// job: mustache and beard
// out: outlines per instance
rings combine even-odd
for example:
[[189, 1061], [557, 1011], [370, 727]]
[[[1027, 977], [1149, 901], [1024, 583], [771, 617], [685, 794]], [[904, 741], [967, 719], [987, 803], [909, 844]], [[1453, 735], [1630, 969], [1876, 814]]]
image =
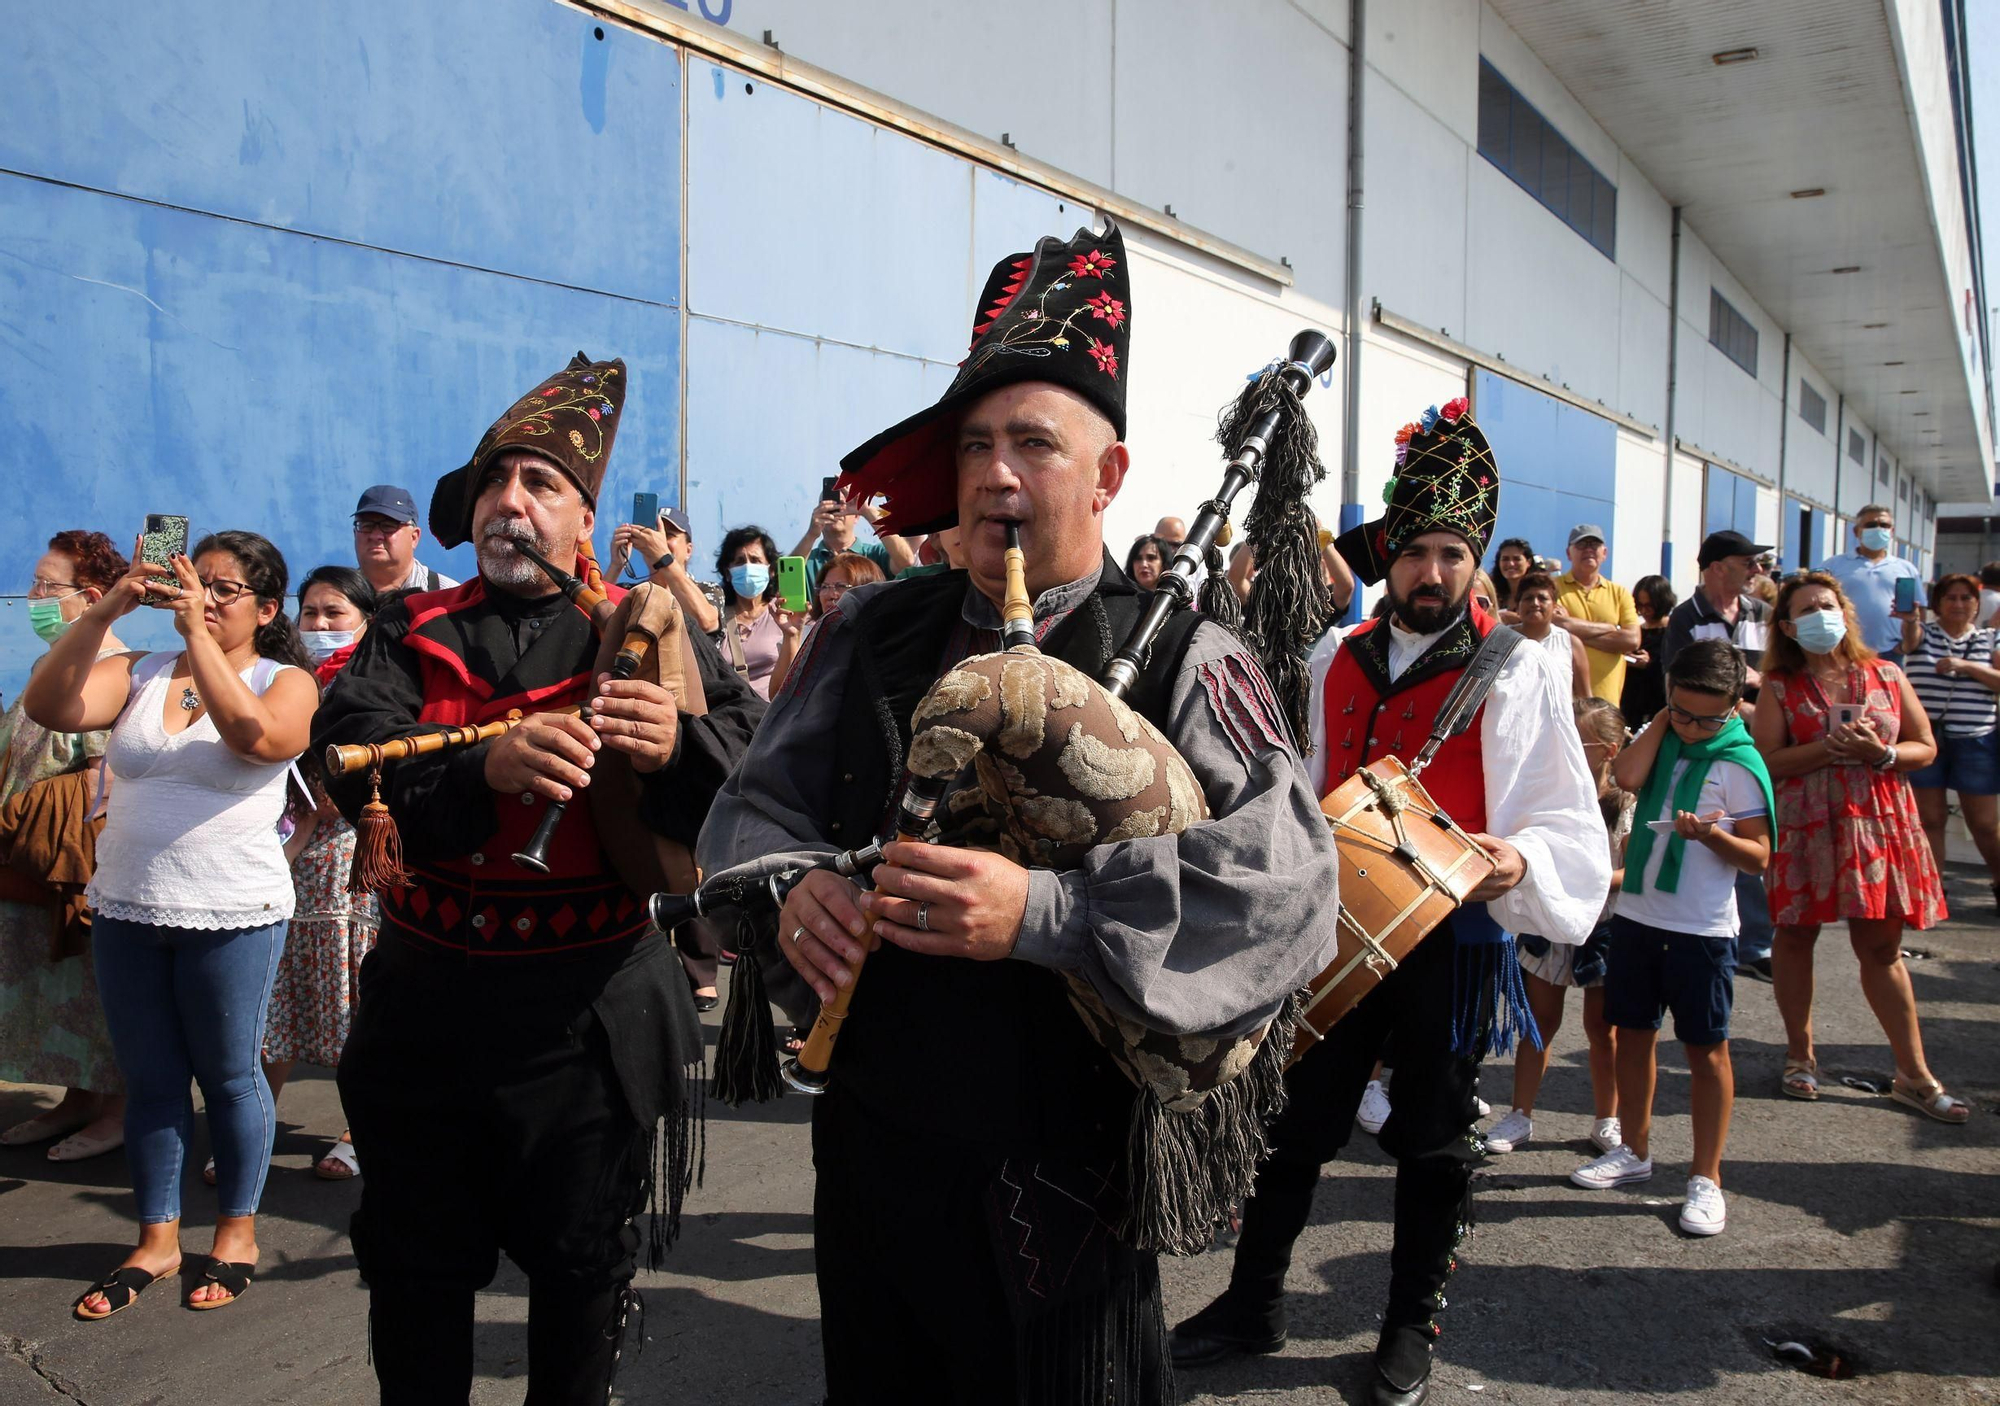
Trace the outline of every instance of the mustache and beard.
[[1406, 596], [1399, 596], [1391, 584], [1387, 589], [1394, 617], [1414, 634], [1425, 635], [1437, 633], [1457, 623], [1466, 614], [1471, 587], [1468, 581], [1467, 588], [1454, 599], [1444, 586], [1432, 585], [1418, 586]]
[[520, 541], [543, 556], [553, 559], [552, 545], [540, 539], [525, 519], [500, 519], [487, 524], [475, 549], [481, 573], [490, 583], [518, 591], [538, 587], [555, 589], [546, 574], [533, 562], [512, 547], [511, 542]]

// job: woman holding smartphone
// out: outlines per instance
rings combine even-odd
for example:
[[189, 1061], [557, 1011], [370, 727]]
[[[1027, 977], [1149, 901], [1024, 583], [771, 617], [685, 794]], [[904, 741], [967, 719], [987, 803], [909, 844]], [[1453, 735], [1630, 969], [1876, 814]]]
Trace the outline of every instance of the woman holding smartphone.
[[[295, 896], [279, 833], [291, 761], [305, 749], [318, 692], [296, 629], [282, 610], [288, 575], [281, 554], [261, 535], [235, 531], [213, 534], [166, 566], [140, 561], [58, 639], [23, 693], [27, 713], [41, 726], [73, 733], [111, 727], [106, 759], [115, 779], [89, 896], [94, 910], [93, 952], [111, 1039], [128, 1081], [126, 1137], [141, 1225], [139, 1244], [111, 1274], [76, 1300], [75, 1316], [90, 1321], [112, 1316], [180, 1264], [180, 1190], [192, 1117], [191, 1080], [201, 1083], [217, 1165], [220, 1207], [209, 1264], [187, 1306], [220, 1309], [247, 1292], [258, 1256], [254, 1220], [270, 1158], [275, 1127], [273, 1099], [259, 1063], [267, 1006]], [[173, 653], [96, 656], [113, 623], [143, 603], [170, 609], [185, 648]]]
[[1780, 590], [1752, 731], [1776, 788], [1777, 840], [1767, 879], [1774, 934], [1771, 976], [1788, 1043], [1780, 1090], [1789, 1097], [1812, 1101], [1820, 1096], [1812, 1019], [1814, 948], [1823, 924], [1845, 920], [1860, 967], [1862, 990], [1891, 1045], [1896, 1067], [1892, 1098], [1940, 1122], [1963, 1123], [1970, 1107], [1946, 1092], [1925, 1061], [1913, 987], [1899, 947], [1905, 927], [1927, 928], [1947, 916], [1938, 872], [1920, 826], [1908, 774], [1930, 765], [1936, 754], [1929, 719], [1903, 671], [1861, 644], [1852, 607], [1834, 576], [1814, 570], [1792, 576]]

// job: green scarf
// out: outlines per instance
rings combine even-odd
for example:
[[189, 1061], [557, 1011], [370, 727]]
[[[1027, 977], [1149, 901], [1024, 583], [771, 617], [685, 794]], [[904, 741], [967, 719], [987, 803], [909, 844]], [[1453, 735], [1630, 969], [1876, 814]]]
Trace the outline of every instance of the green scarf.
[[[1628, 842], [1622, 891], [1636, 893], [1644, 890], [1644, 876], [1657, 835], [1645, 822], [1662, 818], [1671, 819], [1680, 811], [1696, 812], [1704, 780], [1715, 761], [1735, 762], [1755, 776], [1763, 792], [1775, 842], [1775, 802], [1768, 770], [1740, 716], [1732, 716], [1713, 738], [1699, 743], [1685, 744], [1669, 723], [1662, 738], [1659, 753], [1637, 801], [1634, 828]], [[1667, 835], [1667, 849], [1655, 879], [1655, 890], [1664, 893], [1676, 893], [1687, 842], [1681, 834]], [[1676, 787], [1670, 784], [1676, 765], [1684, 757], [1689, 763]], [[1671, 785], [1671, 806], [1667, 805]]]

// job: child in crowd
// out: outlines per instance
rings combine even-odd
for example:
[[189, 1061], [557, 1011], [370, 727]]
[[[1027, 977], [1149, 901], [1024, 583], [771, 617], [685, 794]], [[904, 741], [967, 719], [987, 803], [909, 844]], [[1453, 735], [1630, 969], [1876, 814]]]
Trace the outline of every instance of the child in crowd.
[[1719, 1166], [1733, 1100], [1733, 1076], [1727, 1044], [1738, 926], [1734, 883], [1737, 872], [1761, 874], [1769, 863], [1775, 810], [1768, 771], [1737, 711], [1746, 678], [1742, 655], [1727, 640], [1703, 640], [1681, 649], [1667, 669], [1668, 704], [1613, 764], [1618, 785], [1639, 795], [1613, 924], [1604, 1011], [1617, 1032], [1615, 1064], [1624, 1143], [1572, 1172], [1575, 1185], [1598, 1190], [1651, 1178], [1650, 1119], [1656, 1076], [1656, 1045], [1663, 1012], [1670, 1009], [1691, 1068], [1694, 1150], [1680, 1226], [1689, 1235], [1715, 1235], [1727, 1225]]
[[1517, 1047], [1514, 1063], [1512, 1109], [1483, 1138], [1488, 1152], [1505, 1154], [1523, 1145], [1532, 1134], [1534, 1105], [1548, 1065], [1548, 1049], [1562, 1024], [1567, 989], [1581, 987], [1595, 1120], [1589, 1139], [1602, 1153], [1622, 1144], [1614, 1066], [1615, 1032], [1605, 1018], [1605, 958], [1634, 802], [1613, 780], [1613, 763], [1625, 745], [1625, 722], [1619, 709], [1599, 697], [1576, 699], [1573, 712], [1588, 764], [1592, 771], [1607, 832], [1612, 867], [1611, 890], [1597, 928], [1579, 948], [1525, 933], [1517, 938], [1529, 1004], [1542, 1038], [1541, 1048], [1524, 1039]]

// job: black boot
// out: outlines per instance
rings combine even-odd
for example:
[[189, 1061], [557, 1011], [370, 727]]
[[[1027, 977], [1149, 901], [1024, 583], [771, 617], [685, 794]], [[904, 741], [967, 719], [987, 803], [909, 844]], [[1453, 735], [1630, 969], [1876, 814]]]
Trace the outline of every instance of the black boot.
[[1429, 1382], [1433, 1359], [1432, 1349], [1436, 1334], [1427, 1323], [1385, 1326], [1374, 1356], [1369, 1399], [1371, 1406], [1419, 1406], [1429, 1397]]
[[612, 1382], [630, 1321], [638, 1316], [639, 1296], [627, 1283], [585, 1290], [566, 1282], [543, 1283], [531, 1278], [529, 1316], [529, 1385], [523, 1406], [604, 1406], [609, 1401]]
[[1252, 1196], [1245, 1203], [1229, 1288], [1208, 1306], [1174, 1328], [1168, 1342], [1176, 1368], [1207, 1366], [1240, 1354], [1269, 1354], [1282, 1349], [1287, 1337], [1283, 1286], [1295, 1242], [1309, 1218], [1312, 1198], [1321, 1171], [1317, 1165], [1295, 1165], [1274, 1159], [1260, 1168]]
[[1468, 1155], [1456, 1148], [1398, 1163], [1389, 1295], [1385, 1324], [1430, 1323], [1445, 1304], [1444, 1285], [1456, 1267], [1455, 1250], [1471, 1223], [1470, 1191], [1472, 1166]]

